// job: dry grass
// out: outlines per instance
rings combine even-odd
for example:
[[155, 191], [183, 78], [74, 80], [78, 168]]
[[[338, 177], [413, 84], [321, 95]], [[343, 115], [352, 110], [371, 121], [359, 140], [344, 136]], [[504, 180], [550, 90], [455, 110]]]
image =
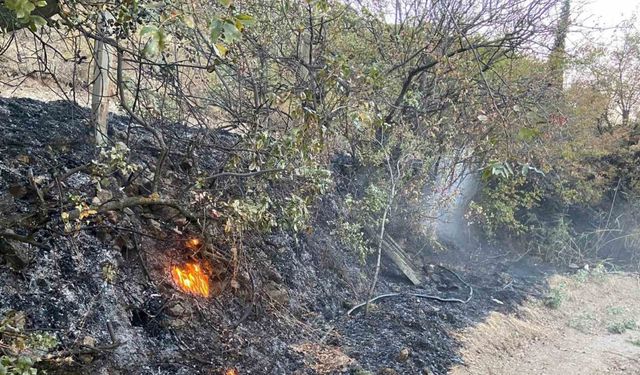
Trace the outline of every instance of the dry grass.
[[315, 343], [308, 342], [292, 346], [293, 350], [303, 354], [305, 358], [305, 364], [319, 374], [329, 374], [343, 371], [354, 361], [342, 352], [339, 348]]
[[638, 334], [636, 329], [617, 334], [610, 333], [611, 323], [640, 319], [640, 278], [630, 275], [593, 275], [585, 280], [574, 277], [556, 276], [549, 281], [552, 288], [561, 288], [566, 295], [556, 310], [545, 306], [544, 301], [532, 301], [523, 306], [518, 316], [493, 313], [485, 321], [474, 327], [458, 332], [458, 338], [463, 344], [462, 357], [467, 365], [455, 367], [450, 373], [454, 375], [497, 374], [508, 375], [518, 373], [529, 374], [566, 375], [616, 373], [640, 374], [640, 347], [633, 344]]

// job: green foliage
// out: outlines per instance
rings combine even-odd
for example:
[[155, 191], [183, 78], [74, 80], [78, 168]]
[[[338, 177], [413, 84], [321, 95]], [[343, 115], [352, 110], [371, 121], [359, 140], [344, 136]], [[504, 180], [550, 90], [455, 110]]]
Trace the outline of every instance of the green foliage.
[[568, 326], [578, 331], [586, 334], [591, 332], [597, 322], [596, 317], [591, 313], [582, 313], [570, 318], [568, 322]]
[[335, 230], [333, 233], [341, 242], [352, 249], [358, 256], [362, 264], [364, 264], [367, 257], [372, 251], [364, 237], [363, 228], [362, 224], [350, 222], [342, 218], [337, 221]]
[[3, 349], [4, 355], [0, 356], [0, 374], [15, 375], [31, 375], [44, 374], [45, 372], [38, 370], [35, 366], [44, 359], [47, 353], [58, 345], [58, 343], [55, 337], [45, 332], [25, 332], [25, 317], [22, 312], [14, 311], [9, 311], [0, 321], [0, 345]]
[[271, 209], [273, 203], [270, 197], [266, 194], [258, 194], [254, 196], [248, 196], [241, 199], [236, 199], [228, 203], [221, 203], [225, 208], [226, 223], [224, 228], [226, 233], [242, 233], [248, 230], [256, 230], [266, 232], [277, 225], [276, 217]]
[[565, 291], [565, 287], [561, 285], [561, 286], [551, 289], [545, 298], [544, 303], [546, 307], [553, 309], [559, 309], [563, 302], [566, 300], [567, 296]]
[[98, 159], [93, 161], [94, 171], [97, 175], [106, 176], [118, 171], [125, 175], [138, 171], [141, 167], [134, 163], [130, 162], [129, 157], [130, 149], [122, 142], [115, 143], [115, 145], [108, 149], [101, 149]]
[[532, 236], [535, 240], [529, 246], [539, 255], [550, 261], [555, 261], [559, 263], [564, 263], [579, 262], [583, 260], [579, 258], [580, 250], [575, 241], [575, 236], [572, 231], [571, 222], [564, 217], [560, 217], [550, 225], [537, 225], [531, 229]]
[[513, 176], [510, 168], [504, 167], [497, 172], [498, 178], [492, 178], [483, 188], [480, 200], [471, 202], [468, 210], [467, 217], [471, 222], [480, 224], [489, 238], [493, 238], [500, 233], [509, 233], [520, 235], [530, 230], [525, 220], [525, 213], [539, 205], [541, 198], [541, 191], [534, 186], [527, 184], [527, 178], [523, 176]]
[[18, 25], [27, 25], [31, 30], [35, 31], [39, 28], [47, 24], [46, 20], [40, 16], [31, 13], [36, 9], [47, 6], [47, 2], [44, 0], [4, 0], [4, 6], [8, 9], [14, 12], [18, 23]]
[[635, 346], [640, 347], [640, 339], [631, 339], [633, 340], [629, 340], [629, 344], [630, 343]]
[[629, 330], [633, 330], [637, 328], [637, 325], [635, 320], [629, 319], [630, 320], [626, 320], [609, 324], [607, 328], [608, 332], [612, 333], [613, 334], [620, 334], [624, 333]]

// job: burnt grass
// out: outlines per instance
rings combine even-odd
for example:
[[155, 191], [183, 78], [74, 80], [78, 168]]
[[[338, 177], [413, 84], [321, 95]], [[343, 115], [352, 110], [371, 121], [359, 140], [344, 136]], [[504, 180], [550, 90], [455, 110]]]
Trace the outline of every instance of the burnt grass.
[[[89, 203], [96, 194], [96, 181], [88, 171], [80, 171], [59, 182], [52, 177], [96, 159], [88, 131], [87, 110], [65, 101], [46, 103], [28, 99], [0, 99], [0, 230], [31, 237], [33, 244], [0, 237], [0, 318], [12, 310], [25, 312], [28, 330], [50, 332], [60, 343], [51, 353], [63, 362], [45, 361], [39, 365], [54, 374], [218, 374], [235, 367], [240, 374], [301, 374], [328, 373], [445, 374], [451, 366], [462, 363], [454, 333], [483, 321], [491, 311], [518, 314], [518, 306], [529, 297], [544, 294], [546, 274], [554, 270], [525, 257], [513, 262], [497, 248], [490, 251], [477, 244], [467, 249], [451, 249], [443, 254], [429, 253], [420, 258], [425, 265], [423, 287], [413, 287], [386, 259], [377, 293], [400, 292], [404, 295], [373, 303], [367, 315], [361, 309], [347, 317], [348, 309], [365, 298], [374, 261], [365, 266], [331, 234], [331, 222], [338, 213], [339, 194], [331, 192], [318, 200], [312, 233], [294, 234], [282, 231], [248, 237], [244, 244], [244, 261], [238, 272], [239, 289], [230, 288], [223, 275], [212, 281], [220, 294], [205, 300], [181, 293], [170, 280], [169, 267], [189, 252], [183, 245], [190, 232], [174, 213], [160, 207], [138, 207], [88, 218], [66, 232], [60, 214], [81, 200]], [[224, 166], [225, 156], [221, 146], [233, 143], [232, 135], [174, 125], [161, 127], [173, 149], [163, 185], [162, 195], [181, 196], [179, 187], [198, 169], [215, 173]], [[128, 142], [136, 162], [152, 168], [159, 153], [149, 135], [124, 117], [111, 117], [111, 138]], [[149, 193], [149, 180], [141, 177], [133, 182], [121, 175], [100, 182], [113, 200]], [[466, 299], [470, 289], [446, 270], [428, 264], [443, 264], [473, 287], [473, 297], [466, 305], [407, 296], [411, 293]], [[28, 176], [32, 174], [46, 190], [44, 210]]]

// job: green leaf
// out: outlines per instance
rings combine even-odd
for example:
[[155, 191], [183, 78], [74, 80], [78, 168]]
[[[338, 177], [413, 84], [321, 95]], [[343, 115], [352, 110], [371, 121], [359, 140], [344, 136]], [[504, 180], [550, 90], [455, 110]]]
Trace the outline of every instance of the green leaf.
[[31, 18], [32, 24], [33, 24], [37, 27], [42, 27], [46, 25], [47, 23], [47, 22], [43, 17], [36, 15], [32, 15]]
[[524, 128], [519, 129], [518, 134], [517, 136], [518, 140], [525, 141], [529, 141], [534, 139], [540, 136], [541, 132], [539, 129], [533, 128], [528, 128], [524, 127]]
[[216, 55], [221, 58], [224, 57], [225, 57], [228, 51], [227, 47], [222, 43], [216, 43], [213, 45]]
[[250, 15], [242, 13], [236, 16], [235, 19], [244, 26], [248, 27], [254, 25], [255, 23], [255, 19]]
[[233, 2], [233, 0], [219, 0], [220, 4], [227, 8], [231, 6]]
[[156, 39], [153, 38], [146, 42], [144, 49], [143, 47], [143, 55], [149, 57], [151, 57], [156, 56], [159, 50], [158, 44]]
[[142, 37], [147, 36], [150, 38], [147, 41], [143, 50], [143, 53], [145, 56], [152, 57], [163, 51], [166, 47], [167, 42], [168, 38], [163, 29], [161, 29], [156, 26], [152, 25], [148, 25], [141, 29], [140, 34]]
[[143, 36], [157, 32], [158, 28], [157, 26], [151, 25], [147, 25], [143, 27], [140, 32], [140, 36], [143, 37]]
[[227, 22], [226, 21], [223, 25], [224, 34], [223, 38], [226, 43], [230, 44], [240, 39], [241, 37], [241, 33], [238, 29], [235, 24]]
[[215, 18], [211, 20], [209, 25], [210, 41], [215, 43], [219, 38], [223, 31], [222, 22], [219, 18]]
[[193, 29], [195, 26], [195, 22], [193, 16], [185, 14], [183, 16], [182, 14], [182, 19], [186, 27]]

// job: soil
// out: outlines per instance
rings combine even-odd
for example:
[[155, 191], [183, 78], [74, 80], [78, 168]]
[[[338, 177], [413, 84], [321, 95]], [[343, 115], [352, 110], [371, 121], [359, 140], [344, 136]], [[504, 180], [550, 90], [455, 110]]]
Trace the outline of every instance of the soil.
[[475, 327], [460, 331], [459, 336], [463, 343], [462, 356], [466, 364], [452, 369], [450, 375], [501, 374], [544, 374], [551, 375], [640, 374], [640, 334], [633, 328], [620, 333], [614, 328], [625, 322], [636, 322], [640, 320], [640, 278], [635, 275], [597, 275], [588, 278], [556, 276], [551, 279], [552, 287], [562, 291], [564, 297], [558, 309], [550, 309], [539, 301], [525, 303], [517, 316], [493, 313], [482, 323]]
[[[377, 293], [399, 292], [403, 295], [374, 303], [367, 315], [360, 310], [348, 317], [347, 311], [365, 298], [374, 262], [366, 266], [331, 235], [340, 197], [332, 192], [320, 199], [312, 233], [296, 234], [280, 231], [248, 237], [242, 247], [247, 260], [238, 272], [239, 289], [230, 288], [223, 275], [213, 283], [219, 293], [205, 300], [181, 293], [170, 280], [169, 266], [186, 258], [185, 241], [192, 235], [173, 210], [137, 207], [90, 218], [71, 230], [61, 221], [61, 213], [74, 205], [73, 199], [89, 202], [97, 196], [95, 177], [83, 169], [58, 184], [53, 177], [96, 159], [87, 128], [87, 109], [65, 101], [44, 102], [25, 98], [0, 98], [0, 230], [12, 229], [17, 235], [31, 235], [34, 245], [4, 238], [0, 267], [0, 317], [14, 310], [26, 313], [28, 330], [53, 332], [59, 343], [53, 354], [69, 358], [65, 366], [49, 368], [50, 373], [143, 374], [218, 374], [235, 367], [242, 374], [328, 374], [332, 373], [445, 374], [451, 370], [485, 374], [483, 364], [491, 354], [487, 342], [495, 343], [493, 335], [481, 331], [494, 321], [527, 321], [532, 299], [542, 299], [548, 290], [547, 278], [558, 270], [526, 256], [513, 259], [499, 249], [486, 249], [478, 245], [465, 249], [452, 249], [444, 254], [426, 252], [419, 260], [425, 264], [422, 286], [412, 286], [386, 259]], [[172, 187], [161, 191], [161, 195], [179, 197], [195, 170], [218, 172], [226, 159], [220, 148], [233, 142], [233, 135], [172, 124], [160, 127], [175, 150], [193, 150], [190, 154], [173, 153], [162, 185]], [[109, 133], [114, 140], [128, 141], [134, 162], [153, 166], [159, 153], [150, 136], [123, 117], [111, 116]], [[149, 180], [141, 178], [130, 184], [122, 175], [99, 181], [111, 199], [149, 194]], [[412, 293], [465, 300], [472, 286], [473, 298], [465, 304], [412, 297]], [[32, 174], [41, 186], [56, 186], [46, 191], [45, 211], [28, 175]], [[91, 356], [77, 354], [86, 342], [96, 342]], [[239, 187], [232, 185], [219, 186], [228, 195]], [[502, 336], [512, 331], [510, 325], [502, 325]], [[429, 266], [441, 264], [447, 268]]]

